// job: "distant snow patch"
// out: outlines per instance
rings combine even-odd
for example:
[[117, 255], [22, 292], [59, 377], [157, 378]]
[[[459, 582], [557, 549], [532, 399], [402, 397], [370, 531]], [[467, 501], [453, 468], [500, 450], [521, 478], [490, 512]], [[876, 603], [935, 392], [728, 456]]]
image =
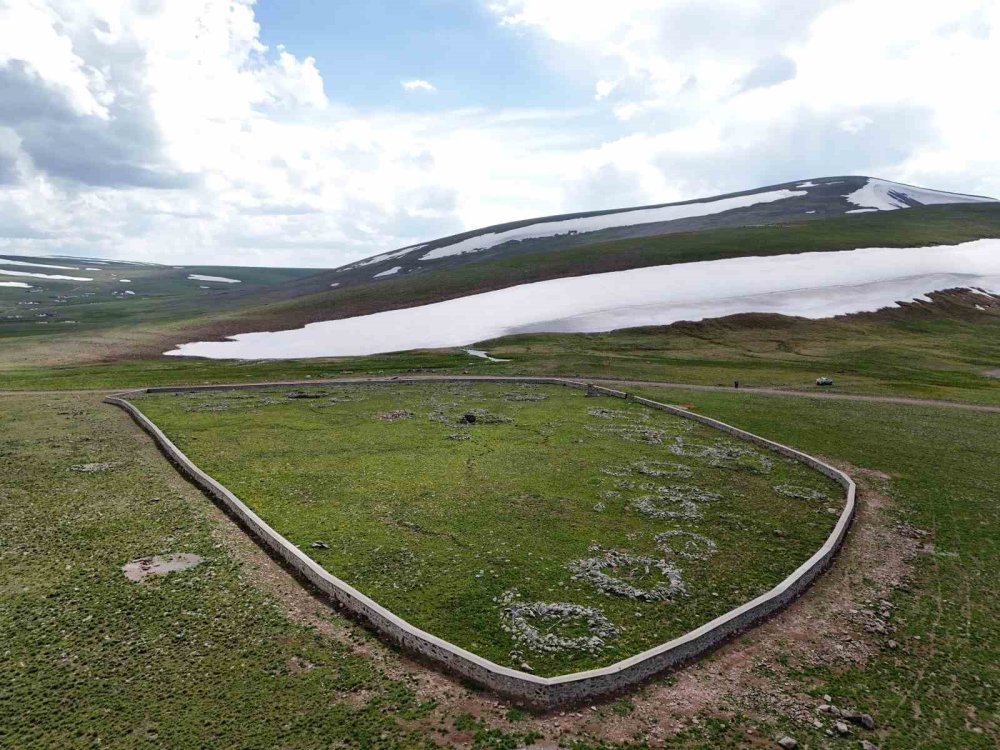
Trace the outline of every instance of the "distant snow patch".
[[341, 271], [352, 270], [373, 264], [389, 260], [393, 260], [409, 253], [419, 250], [426, 245], [422, 245], [409, 246], [401, 249], [378, 255], [372, 257], [355, 263], [340, 269]]
[[15, 288], [32, 288], [29, 284], [21, 282], [0, 281], [0, 287]]
[[45, 274], [29, 272], [24, 272], [2, 269], [0, 269], [0, 275], [36, 278], [40, 279], [51, 280], [82, 281], [88, 282], [94, 279], [87, 277], [80, 277], [60, 275]]
[[847, 201], [864, 209], [877, 210], [893, 210], [910, 207], [909, 200], [920, 205], [928, 205], [966, 203], [980, 203], [997, 202], [992, 198], [932, 190], [870, 177], [864, 186], [844, 196]]
[[704, 261], [542, 281], [416, 307], [312, 324], [295, 330], [241, 334], [228, 341], [188, 343], [166, 354], [224, 359], [269, 359], [363, 355], [420, 348], [463, 347], [476, 342], [520, 332], [595, 332], [752, 312], [766, 312], [817, 318], [882, 308], [933, 291], [956, 287], [977, 287], [1000, 290], [1000, 239], [985, 239], [958, 245], [917, 248], [878, 248]]
[[19, 261], [7, 258], [0, 257], [0, 264], [5, 265], [10, 265], [43, 268], [63, 270], [81, 270], [77, 267], [71, 266], [53, 265], [36, 263], [24, 261]]
[[806, 191], [780, 190], [685, 204], [616, 212], [602, 215], [536, 223], [510, 230], [482, 234], [432, 250], [422, 256], [421, 260], [431, 260], [485, 250], [507, 242], [555, 236], [564, 234], [592, 232], [610, 228], [674, 221], [680, 219], [716, 214], [735, 209], [807, 195]]
[[340, 282], [333, 282], [335, 283], [331, 283], [330, 286], [332, 288], [338, 287], [340, 284]]
[[874, 208], [863, 208], [857, 209], [848, 210], [844, 213], [851, 214], [857, 214], [871, 212], [876, 212], [880, 209]]
[[489, 355], [486, 351], [474, 349], [465, 349], [466, 353], [474, 357], [484, 359], [493, 362], [508, 362], [512, 360], [506, 359], [495, 358]]
[[802, 188], [815, 187], [819, 184], [811, 181], [807, 181], [796, 185], [796, 188]]
[[187, 277], [190, 280], [211, 282], [232, 283], [241, 283], [241, 280], [233, 279], [225, 277], [212, 276], [196, 274], [192, 274]]
[[131, 280], [129, 279], [119, 279], [119, 282], [122, 283], [131, 283]]
[[400, 266], [396, 266], [387, 270], [374, 274], [373, 278], [385, 277], [386, 276], [393, 275], [399, 272], [403, 268]]

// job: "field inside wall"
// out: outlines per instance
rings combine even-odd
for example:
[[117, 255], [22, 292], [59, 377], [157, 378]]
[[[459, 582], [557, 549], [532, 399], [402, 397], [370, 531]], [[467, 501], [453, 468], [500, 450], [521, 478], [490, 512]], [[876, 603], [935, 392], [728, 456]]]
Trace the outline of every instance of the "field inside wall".
[[261, 545], [338, 605], [414, 655], [516, 701], [545, 709], [614, 693], [691, 660], [778, 610], [804, 591], [833, 559], [854, 513], [855, 485], [848, 475], [804, 453], [681, 408], [566, 379], [510, 378], [391, 379], [145, 389], [107, 399], [130, 413], [180, 471], [226, 509]]

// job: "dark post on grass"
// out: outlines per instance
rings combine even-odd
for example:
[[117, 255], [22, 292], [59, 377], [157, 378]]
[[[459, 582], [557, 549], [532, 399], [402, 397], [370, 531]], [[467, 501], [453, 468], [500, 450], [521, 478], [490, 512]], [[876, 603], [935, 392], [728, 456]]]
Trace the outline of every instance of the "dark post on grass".
[[734, 382], [734, 388], [737, 389], [739, 388], [739, 381], [737, 380], [735, 381]]

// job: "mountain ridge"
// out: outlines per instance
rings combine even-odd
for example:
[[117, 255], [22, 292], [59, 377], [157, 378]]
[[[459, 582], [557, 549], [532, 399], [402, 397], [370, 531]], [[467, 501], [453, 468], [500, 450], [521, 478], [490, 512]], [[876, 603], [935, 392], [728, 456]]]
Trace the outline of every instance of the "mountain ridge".
[[[536, 217], [491, 225], [384, 252], [332, 269], [334, 283], [340, 286], [392, 276], [404, 276], [487, 259], [589, 245], [612, 241], [693, 231], [786, 223], [929, 205], [998, 202], [990, 197], [936, 190], [866, 176], [850, 175], [811, 178], [676, 202]], [[574, 223], [592, 227], [603, 222], [606, 226], [580, 231], [574, 230]], [[637, 221], [636, 213], [648, 214]]]

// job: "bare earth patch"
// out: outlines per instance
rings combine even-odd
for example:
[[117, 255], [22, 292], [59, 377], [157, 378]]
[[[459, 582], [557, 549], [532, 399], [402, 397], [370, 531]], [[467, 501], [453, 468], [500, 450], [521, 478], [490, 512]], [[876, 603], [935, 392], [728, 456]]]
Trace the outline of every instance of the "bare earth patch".
[[122, 567], [124, 575], [131, 581], [140, 581], [150, 576], [162, 575], [191, 568], [201, 563], [204, 559], [196, 554], [182, 553], [177, 553], [160, 556], [146, 557], [131, 561]]

